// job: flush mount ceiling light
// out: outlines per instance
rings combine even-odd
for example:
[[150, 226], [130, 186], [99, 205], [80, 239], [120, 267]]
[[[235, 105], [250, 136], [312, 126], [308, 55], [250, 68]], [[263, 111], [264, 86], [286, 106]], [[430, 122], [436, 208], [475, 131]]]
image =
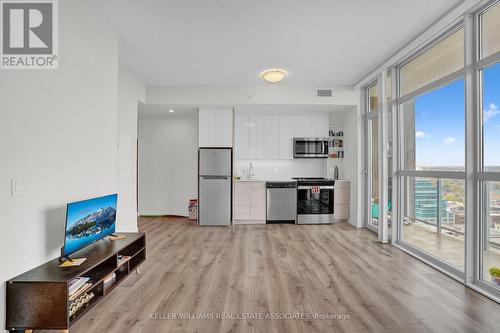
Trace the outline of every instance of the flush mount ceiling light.
[[169, 109], [169, 112], [172, 113], [175, 111], [173, 109]]
[[281, 81], [285, 78], [287, 74], [285, 70], [279, 69], [270, 69], [261, 73], [261, 77], [267, 82], [272, 83], [276, 83]]

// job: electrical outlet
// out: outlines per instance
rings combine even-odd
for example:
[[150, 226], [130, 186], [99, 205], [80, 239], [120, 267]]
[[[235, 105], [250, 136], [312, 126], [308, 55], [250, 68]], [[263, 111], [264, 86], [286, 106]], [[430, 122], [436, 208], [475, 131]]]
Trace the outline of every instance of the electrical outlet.
[[22, 194], [23, 194], [24, 190], [23, 184], [21, 180], [14, 178], [12, 178], [11, 181], [11, 196], [18, 196]]

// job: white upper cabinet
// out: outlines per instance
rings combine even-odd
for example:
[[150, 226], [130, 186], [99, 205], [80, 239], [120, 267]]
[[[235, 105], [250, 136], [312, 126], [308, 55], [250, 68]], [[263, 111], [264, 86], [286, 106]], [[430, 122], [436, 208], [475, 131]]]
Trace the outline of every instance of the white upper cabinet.
[[263, 137], [263, 114], [253, 114], [249, 116], [250, 140], [250, 159], [263, 159], [263, 145], [264, 144]]
[[294, 130], [293, 132], [294, 124], [294, 116], [290, 115], [279, 115], [279, 159], [293, 159], [293, 144]]
[[215, 116], [216, 114], [215, 121], [215, 147], [233, 147], [233, 112], [232, 108], [229, 109], [223, 109], [216, 111]]
[[229, 107], [224, 108], [199, 108], [199, 147], [233, 147], [233, 110]]
[[200, 108], [199, 115], [199, 147], [212, 147], [215, 143], [215, 111], [203, 110], [203, 112]]
[[234, 149], [235, 159], [239, 159], [248, 160], [250, 155], [249, 156], [250, 142], [250, 137], [249, 116], [242, 114], [235, 114], [235, 136]]
[[294, 137], [301, 138], [308, 137], [312, 137], [312, 116], [306, 115], [294, 115], [293, 118], [293, 133]]
[[312, 136], [314, 137], [323, 138], [327, 138], [329, 135], [329, 115], [316, 115], [312, 116]]
[[263, 159], [279, 159], [279, 115], [263, 115]]
[[325, 114], [305, 115], [279, 114], [269, 114], [253, 113], [247, 114], [235, 113], [235, 140], [234, 144], [235, 150], [235, 159], [246, 160], [252, 160], [263, 159], [267, 160], [280, 159], [293, 159], [293, 137], [328, 137], [329, 127], [329, 115]]

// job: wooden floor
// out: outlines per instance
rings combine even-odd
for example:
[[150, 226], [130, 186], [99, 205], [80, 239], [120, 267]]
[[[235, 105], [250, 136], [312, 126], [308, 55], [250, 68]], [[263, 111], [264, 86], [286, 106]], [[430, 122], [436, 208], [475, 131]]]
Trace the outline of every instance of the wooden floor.
[[[129, 277], [69, 331], [74, 333], [107, 332], [308, 332], [500, 332], [500, 306], [454, 281], [394, 247], [377, 243], [375, 235], [366, 230], [357, 230], [346, 224], [301, 226], [297, 225], [264, 225], [198, 228], [185, 219], [143, 218], [140, 223], [140, 230], [147, 233], [147, 261], [143, 264], [140, 274]], [[311, 314], [323, 315], [330, 319], [312, 319]], [[259, 316], [275, 316], [279, 319], [259, 320]], [[192, 317], [189, 319], [171, 319], [180, 315]], [[294, 318], [298, 313], [303, 318]]]

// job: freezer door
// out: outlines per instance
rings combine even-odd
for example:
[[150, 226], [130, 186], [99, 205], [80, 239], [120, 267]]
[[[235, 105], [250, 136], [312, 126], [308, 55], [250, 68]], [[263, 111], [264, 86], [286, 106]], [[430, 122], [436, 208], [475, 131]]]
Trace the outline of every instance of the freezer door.
[[199, 178], [199, 224], [202, 226], [219, 226], [230, 225], [231, 219], [231, 178], [228, 176], [207, 176]]
[[200, 149], [199, 154], [199, 176], [231, 176], [231, 149]]

